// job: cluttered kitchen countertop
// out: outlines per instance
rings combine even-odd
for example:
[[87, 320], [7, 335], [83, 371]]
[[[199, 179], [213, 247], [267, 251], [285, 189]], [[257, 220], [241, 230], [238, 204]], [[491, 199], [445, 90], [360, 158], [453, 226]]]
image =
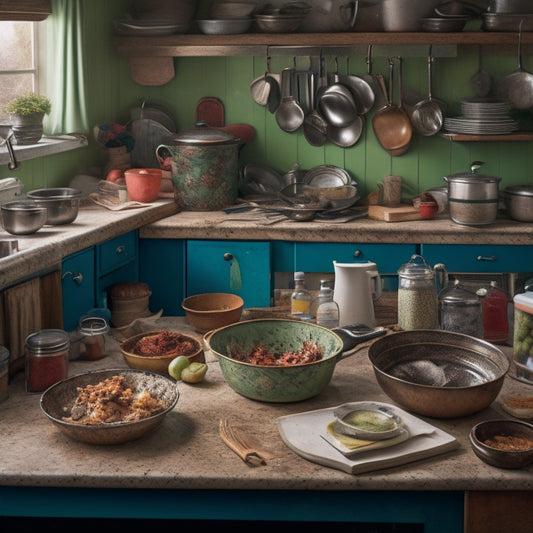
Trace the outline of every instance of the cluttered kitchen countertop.
[[[501, 399], [507, 395], [530, 395], [530, 386], [507, 376], [501, 393], [491, 406], [474, 415], [450, 420], [422, 418], [426, 422], [457, 439], [458, 447], [444, 453], [398, 466], [363, 473], [351, 474], [304, 458], [287, 446], [281, 438], [278, 423], [280, 418], [332, 407], [347, 402], [368, 400], [394, 403], [379, 389], [367, 356], [368, 349], [364, 348], [338, 362], [329, 386], [319, 396], [303, 402], [288, 404], [268, 404], [247, 399], [234, 392], [225, 381], [218, 364], [210, 352], [206, 353], [208, 368], [205, 380], [198, 384], [178, 383], [179, 401], [154, 432], [130, 443], [111, 446], [97, 446], [71, 440], [49, 421], [40, 409], [40, 393], [25, 393], [23, 373], [16, 375], [9, 387], [9, 397], [0, 404], [0, 446], [2, 450], [0, 465], [0, 485], [17, 487], [48, 487], [196, 489], [351, 490], [426, 490], [430, 491], [509, 490], [533, 490], [533, 466], [520, 470], [506, 470], [488, 466], [475, 456], [468, 441], [469, 430], [479, 421], [496, 418], [508, 418], [501, 406]], [[219, 435], [219, 419], [226, 419], [239, 430], [258, 442], [269, 455], [265, 465], [248, 465], [223, 443]], [[120, 352], [117, 331], [106, 337], [106, 357], [97, 361], [70, 361], [69, 375], [105, 368], [127, 368]], [[143, 326], [148, 330], [169, 328], [202, 339], [201, 334], [192, 329], [183, 317], [154, 317]]]
[[77, 218], [70, 224], [54, 226], [45, 226], [32, 235], [12, 235], [0, 228], [0, 239], [17, 239], [19, 252], [0, 259], [0, 290], [16, 281], [57, 267], [66, 256], [130, 231], [166, 216], [176, 213], [179, 209], [173, 200], [161, 199], [143, 207], [114, 211], [98, 205], [89, 200], [81, 202]]
[[315, 219], [309, 222], [286, 220], [273, 222], [261, 210], [227, 214], [222, 211], [201, 212], [185, 211], [147, 224], [140, 229], [140, 238], [196, 239], [249, 240], [273, 240], [310, 242], [389, 243], [476, 244], [533, 245], [533, 235], [530, 224], [517, 222], [506, 218], [498, 218], [495, 223], [484, 226], [468, 226], [455, 223], [446, 214], [442, 214], [433, 219], [396, 222], [386, 222], [368, 218], [362, 209], [354, 209], [355, 220], [345, 220], [351, 217], [340, 218], [336, 221]]

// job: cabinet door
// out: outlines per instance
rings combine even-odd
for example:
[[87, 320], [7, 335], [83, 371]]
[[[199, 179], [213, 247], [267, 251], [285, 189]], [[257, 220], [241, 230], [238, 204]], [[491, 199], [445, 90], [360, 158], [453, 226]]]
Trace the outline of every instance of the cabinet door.
[[187, 285], [187, 296], [209, 292], [228, 292], [236, 294], [243, 298], [245, 307], [269, 307], [271, 300], [271, 248], [269, 242], [227, 241], [187, 241], [187, 269], [186, 273]]
[[348, 263], [370, 261], [376, 263], [380, 274], [396, 274], [400, 265], [409, 261], [412, 254], [416, 253], [417, 246], [413, 244], [379, 244], [337, 243], [294, 243], [294, 270], [308, 272], [334, 272], [333, 262]]
[[533, 270], [533, 246], [484, 245], [440, 245], [422, 244], [421, 252], [425, 259], [432, 265], [443, 263], [449, 272], [473, 272], [480, 273], [503, 272], [529, 272]]
[[137, 231], [132, 231], [109, 240], [97, 246], [98, 275], [102, 276], [123, 266], [136, 260], [137, 256]]
[[95, 306], [95, 249], [92, 247], [67, 257], [62, 262], [62, 292], [63, 306], [64, 328], [67, 331], [73, 331], [78, 325], [79, 318], [89, 310]]

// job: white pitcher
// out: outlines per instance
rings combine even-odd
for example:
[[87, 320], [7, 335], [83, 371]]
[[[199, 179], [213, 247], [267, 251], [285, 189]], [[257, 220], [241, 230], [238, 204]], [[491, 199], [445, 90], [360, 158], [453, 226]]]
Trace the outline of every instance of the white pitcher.
[[334, 261], [335, 278], [334, 293], [334, 301], [338, 304], [340, 314], [339, 325], [343, 326], [360, 323], [374, 328], [375, 322], [374, 301], [381, 297], [381, 279], [376, 264], [372, 262], [358, 263], [338, 263]]

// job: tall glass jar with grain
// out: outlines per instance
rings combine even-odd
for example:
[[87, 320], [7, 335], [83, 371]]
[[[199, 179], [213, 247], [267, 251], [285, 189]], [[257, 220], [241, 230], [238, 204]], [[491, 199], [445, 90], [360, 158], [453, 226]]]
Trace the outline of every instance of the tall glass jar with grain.
[[398, 322], [401, 330], [430, 329], [438, 328], [438, 302], [434, 271], [422, 256], [414, 254], [409, 262], [401, 266], [398, 271], [399, 280], [398, 297]]

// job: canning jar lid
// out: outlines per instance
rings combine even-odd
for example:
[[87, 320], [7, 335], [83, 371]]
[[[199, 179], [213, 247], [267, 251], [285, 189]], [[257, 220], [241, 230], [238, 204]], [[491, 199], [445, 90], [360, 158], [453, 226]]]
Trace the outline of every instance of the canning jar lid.
[[480, 300], [477, 294], [459, 285], [459, 280], [455, 280], [453, 286], [445, 288], [439, 293], [439, 300], [448, 304], [479, 304]]
[[414, 278], [418, 279], [423, 278], [429, 279], [434, 277], [434, 271], [421, 255], [413, 254], [409, 262], [402, 265], [398, 270], [398, 274], [403, 277], [408, 278]]
[[51, 354], [69, 347], [69, 335], [64, 330], [56, 329], [45, 329], [31, 334], [27, 336], [25, 341], [26, 347], [38, 356], [43, 356]]
[[506, 187], [504, 191], [509, 194], [513, 194], [519, 196], [533, 196], [533, 186], [523, 185], [519, 185], [515, 186], [512, 186]]
[[84, 316], [80, 318], [79, 325], [79, 332], [85, 336], [90, 336], [103, 335], [109, 332], [109, 326], [104, 318], [100, 317], [92, 316]]

